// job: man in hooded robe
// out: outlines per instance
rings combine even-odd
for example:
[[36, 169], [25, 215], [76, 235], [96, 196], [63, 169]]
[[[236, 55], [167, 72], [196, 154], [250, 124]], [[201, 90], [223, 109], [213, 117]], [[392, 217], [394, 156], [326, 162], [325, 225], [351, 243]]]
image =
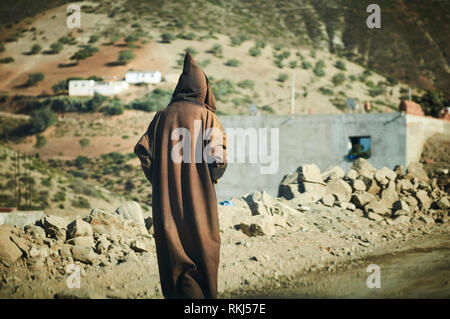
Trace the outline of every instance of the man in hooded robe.
[[168, 106], [156, 113], [146, 132], [139, 140], [134, 149], [146, 177], [151, 183], [153, 188], [152, 199], [154, 233], [162, 292], [165, 298], [217, 298], [218, 271], [220, 248], [220, 241], [217, 200], [214, 185], [224, 173], [226, 166], [226, 137], [221, 123], [215, 113], [216, 107], [215, 99], [207, 77], [198, 66], [190, 54], [186, 53], [183, 70]]

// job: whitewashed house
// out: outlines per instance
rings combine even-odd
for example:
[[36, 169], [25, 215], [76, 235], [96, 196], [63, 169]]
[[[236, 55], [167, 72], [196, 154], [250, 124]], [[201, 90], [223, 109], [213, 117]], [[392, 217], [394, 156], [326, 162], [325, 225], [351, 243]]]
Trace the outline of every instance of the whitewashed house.
[[161, 82], [162, 78], [162, 76], [161, 72], [157, 71], [153, 72], [139, 71], [128, 71], [125, 76], [126, 82], [131, 83], [157, 83]]
[[69, 96], [92, 96], [96, 93], [107, 96], [114, 95], [118, 94], [124, 90], [128, 89], [128, 83], [125, 81], [115, 81], [101, 82], [97, 82], [93, 80], [70, 80], [69, 83]]
[[94, 91], [95, 81], [93, 80], [73, 80], [69, 81], [69, 96], [92, 96], [94, 95]]

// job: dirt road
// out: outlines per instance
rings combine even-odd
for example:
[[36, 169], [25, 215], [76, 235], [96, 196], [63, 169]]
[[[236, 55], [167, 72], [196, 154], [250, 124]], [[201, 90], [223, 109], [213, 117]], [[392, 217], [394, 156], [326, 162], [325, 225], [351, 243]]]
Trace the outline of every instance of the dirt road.
[[[243, 295], [235, 295], [231, 297], [258, 298], [450, 298], [450, 237], [436, 239], [429, 239], [419, 245], [413, 245], [399, 251], [362, 259], [348, 263], [333, 272], [322, 271], [314, 274], [307, 274], [283, 287], [275, 289], [269, 288], [263, 292], [250, 292]], [[367, 272], [367, 266], [374, 263], [380, 267], [380, 288], [368, 288], [366, 281], [373, 272]]]

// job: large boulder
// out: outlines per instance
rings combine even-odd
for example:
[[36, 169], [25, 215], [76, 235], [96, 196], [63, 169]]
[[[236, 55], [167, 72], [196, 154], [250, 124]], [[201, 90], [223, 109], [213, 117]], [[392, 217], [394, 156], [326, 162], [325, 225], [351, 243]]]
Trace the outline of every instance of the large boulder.
[[356, 171], [359, 175], [372, 179], [376, 171], [376, 168], [372, 165], [365, 159], [361, 158], [358, 158], [353, 164], [351, 168]]
[[65, 240], [66, 236], [67, 227], [70, 222], [67, 218], [53, 215], [49, 215], [45, 216], [42, 223], [44, 229], [47, 236], [52, 238]]
[[357, 192], [353, 195], [351, 200], [353, 204], [355, 204], [356, 207], [361, 209], [368, 203], [376, 198], [376, 196], [364, 191], [359, 191], [361, 192]]
[[256, 215], [258, 216], [253, 216], [246, 222], [241, 223], [236, 227], [248, 236], [270, 236], [276, 233], [276, 226], [280, 226], [282, 227], [286, 226], [286, 220], [282, 217], [278, 215]]
[[22, 255], [22, 252], [17, 245], [9, 238], [13, 235], [8, 228], [2, 225], [0, 228], [0, 263], [9, 267], [15, 263]]
[[333, 166], [335, 167], [328, 168], [321, 176], [324, 181], [341, 179], [344, 178], [345, 174], [345, 171], [339, 166]]
[[73, 260], [83, 262], [81, 263], [92, 265], [96, 262], [98, 257], [92, 249], [92, 248], [88, 247], [74, 246], [71, 250]]
[[35, 239], [44, 239], [46, 238], [46, 234], [44, 229], [38, 226], [34, 225], [28, 225], [24, 227], [25, 233], [30, 235]]
[[419, 162], [413, 162], [409, 164], [406, 171], [407, 174], [412, 176], [426, 183], [430, 182], [429, 181], [429, 178], [426, 172], [423, 167], [423, 165]]
[[125, 229], [125, 222], [121, 216], [117, 214], [109, 213], [103, 211], [98, 209], [94, 208], [89, 215], [84, 218], [84, 221], [88, 222], [91, 226], [94, 234], [104, 234], [108, 236], [111, 240], [117, 241], [121, 235], [121, 231]]
[[69, 239], [66, 243], [74, 246], [85, 247], [91, 247], [93, 248], [95, 243], [94, 242], [94, 238], [93, 240], [92, 236], [78, 236], [80, 237], [75, 237], [71, 239]]
[[395, 189], [395, 184], [393, 181], [389, 183], [388, 187], [381, 192], [381, 198], [387, 208], [392, 208], [393, 204], [399, 199], [399, 197]]
[[441, 198], [435, 204], [441, 209], [448, 210], [450, 207], [450, 203], [447, 197], [445, 196]]
[[270, 195], [264, 191], [258, 191], [260, 192], [255, 192], [245, 195], [243, 198], [247, 203], [253, 215], [275, 215], [273, 214], [281, 215], [285, 215], [285, 207], [275, 198]]
[[67, 228], [67, 237], [70, 238], [85, 236], [92, 237], [93, 233], [91, 225], [88, 223], [79, 218], [69, 224]]
[[391, 181], [395, 181], [397, 174], [392, 170], [386, 167], [383, 167], [375, 172], [374, 177], [376, 181], [382, 185], [386, 185], [387, 184]]
[[422, 210], [426, 210], [430, 208], [432, 201], [425, 190], [420, 190], [416, 192], [415, 196], [419, 202], [420, 206]]
[[131, 220], [135, 222], [136, 224], [141, 225], [145, 225], [145, 223], [141, 208], [139, 204], [135, 201], [130, 201], [123, 204], [119, 207], [117, 208], [115, 212], [126, 220]]
[[299, 183], [299, 192], [306, 192], [310, 191], [323, 193], [326, 189], [326, 185], [323, 180], [318, 166], [314, 164], [307, 164], [299, 167], [297, 171], [298, 171], [299, 175], [298, 179]]
[[329, 194], [339, 198], [340, 201], [344, 201], [346, 202], [350, 201], [352, 193], [352, 189], [350, 185], [346, 182], [341, 179], [333, 179], [328, 182], [326, 188], [325, 194]]

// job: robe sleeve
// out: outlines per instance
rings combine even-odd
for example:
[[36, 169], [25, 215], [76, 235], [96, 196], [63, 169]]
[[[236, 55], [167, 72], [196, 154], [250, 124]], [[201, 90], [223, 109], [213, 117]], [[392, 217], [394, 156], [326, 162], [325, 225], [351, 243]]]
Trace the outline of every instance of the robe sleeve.
[[219, 120], [216, 115], [212, 116], [210, 135], [208, 141], [208, 146], [211, 150], [211, 154], [214, 159], [212, 163], [208, 164], [212, 181], [215, 183], [223, 176], [227, 167], [226, 153], [227, 141], [225, 131]]
[[137, 143], [134, 148], [134, 152], [140, 160], [142, 169], [148, 181], [152, 184], [152, 162], [153, 158], [152, 149], [152, 139], [151, 135], [152, 133], [150, 129], [152, 126], [153, 120], [146, 133], [141, 137]]

